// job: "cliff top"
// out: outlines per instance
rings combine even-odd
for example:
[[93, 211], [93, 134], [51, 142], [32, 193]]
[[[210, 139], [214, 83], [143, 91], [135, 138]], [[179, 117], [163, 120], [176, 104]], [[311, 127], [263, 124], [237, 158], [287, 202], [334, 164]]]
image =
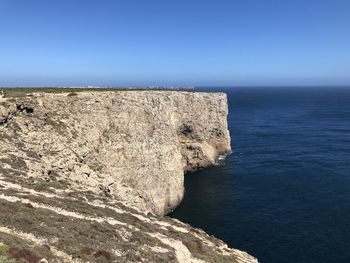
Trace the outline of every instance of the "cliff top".
[[[3, 93], [3, 96], [8, 98], [19, 97], [24, 97], [33, 92], [38, 93], [42, 92], [47, 93], [71, 93], [71, 96], [74, 96], [78, 92], [90, 92], [88, 91], [97, 92], [110, 91], [114, 92], [127, 91], [171, 91], [188, 92], [192, 93], [194, 92], [198, 93], [199, 92], [204, 92], [198, 90], [187, 88], [99, 88], [93, 87], [95, 88], [83, 87], [76, 88], [48, 87], [21, 87], [11, 88], [5, 87], [1, 88], [0, 86], [0, 98]], [[205, 91], [205, 93], [218, 93], [220, 92]]]

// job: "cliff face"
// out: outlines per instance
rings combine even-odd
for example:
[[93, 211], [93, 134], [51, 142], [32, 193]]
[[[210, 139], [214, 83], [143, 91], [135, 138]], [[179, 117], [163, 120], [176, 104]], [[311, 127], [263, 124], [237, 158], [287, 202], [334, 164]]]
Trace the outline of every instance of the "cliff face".
[[[40, 214], [52, 214], [84, 220], [89, 224], [99, 222], [98, 215], [102, 215], [108, 226], [113, 225], [113, 232], [117, 232], [127, 245], [134, 242], [132, 251], [150, 263], [155, 253], [164, 253], [165, 262], [174, 261], [190, 262], [217, 261], [209, 257], [215, 255], [220, 261], [241, 262], [255, 262], [253, 258], [242, 252], [226, 248], [221, 241], [209, 238], [206, 234], [174, 220], [160, 217], [176, 207], [181, 202], [184, 192], [184, 172], [214, 164], [218, 156], [230, 152], [230, 139], [227, 127], [227, 106], [226, 95], [221, 93], [196, 93], [169, 91], [120, 91], [116, 92], [87, 92], [55, 94], [45, 93], [34, 93], [29, 97], [13, 99], [0, 99], [0, 168], [2, 200], [9, 211], [14, 209], [27, 211], [28, 217], [45, 222], [38, 235], [52, 228], [45, 218], [36, 218]], [[99, 251], [96, 247], [75, 248], [84, 255], [96, 259], [127, 259], [131, 262], [139, 261], [125, 256], [124, 248], [116, 246], [108, 247], [108, 251]], [[141, 253], [142, 240], [129, 240], [135, 235], [140, 235], [141, 230], [154, 241], [144, 240], [147, 253]], [[28, 228], [13, 223], [16, 238], [20, 238], [23, 233], [28, 232]], [[10, 236], [12, 230], [5, 224], [6, 220], [2, 217], [0, 231]], [[31, 203], [30, 207], [12, 207], [15, 201]], [[65, 256], [73, 260], [72, 251], [64, 250]], [[31, 214], [32, 207], [41, 212]], [[60, 257], [50, 256], [58, 262]], [[68, 208], [68, 200], [73, 202]], [[188, 252], [181, 256], [182, 250]], [[54, 246], [58, 244], [47, 241]], [[0, 241], [6, 244], [6, 239]], [[148, 246], [150, 241], [154, 246]]]
[[[68, 179], [78, 186], [85, 185], [94, 192], [102, 191], [108, 195], [115, 196], [129, 204], [142, 210], [156, 214], [165, 214], [179, 204], [184, 194], [184, 171], [206, 166], [214, 163], [218, 155], [230, 152], [230, 139], [226, 123], [227, 110], [226, 95], [218, 93], [211, 94], [163, 91], [126, 91], [122, 92], [89, 92], [77, 93], [72, 96], [61, 94], [34, 93], [32, 97], [11, 103], [7, 101], [2, 108], [3, 122], [7, 119], [12, 118], [3, 130], [12, 139], [2, 141], [2, 149], [16, 149], [14, 155], [26, 162], [28, 176], [51, 179], [55, 177]], [[28, 153], [35, 153], [35, 158], [28, 157]]]

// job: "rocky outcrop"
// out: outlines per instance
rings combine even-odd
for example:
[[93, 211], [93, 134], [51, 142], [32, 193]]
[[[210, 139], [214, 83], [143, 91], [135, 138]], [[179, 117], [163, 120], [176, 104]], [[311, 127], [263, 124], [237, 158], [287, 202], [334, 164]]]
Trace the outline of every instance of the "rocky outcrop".
[[[72, 97], [65, 94], [34, 93], [30, 98], [18, 99], [12, 102], [8, 100], [0, 109], [0, 123], [7, 126], [1, 129], [12, 139], [1, 142], [2, 149], [16, 149], [15, 155], [24, 160], [28, 168], [27, 174], [35, 178], [65, 178], [80, 186], [84, 185], [94, 192], [102, 191], [107, 195], [114, 196], [141, 210], [162, 215], [176, 207], [182, 199], [184, 191], [184, 172], [214, 164], [219, 154], [230, 153], [230, 139], [226, 123], [227, 110], [226, 95], [221, 93], [199, 93], [160, 91], [123, 91], [119, 92], [89, 92], [75, 93]], [[28, 158], [27, 152], [36, 153], [37, 159]]]
[[[258, 262], [253, 258], [242, 252], [228, 248], [220, 241], [175, 220], [162, 216], [173, 209], [181, 202], [184, 192], [184, 172], [214, 164], [220, 154], [230, 153], [230, 139], [227, 127], [227, 106], [226, 95], [222, 93], [202, 93], [167, 91], [128, 91], [102, 92], [55, 93], [33, 93], [23, 98], [0, 99], [0, 200], [2, 204], [0, 214], [0, 232], [7, 238], [0, 238], [0, 242], [7, 246], [9, 255], [26, 254], [22, 251], [13, 252], [14, 244], [20, 241], [27, 247], [36, 247], [35, 251], [56, 262], [67, 262], [82, 259], [92, 262], [103, 259], [109, 262], [159, 262]], [[9, 211], [19, 212], [21, 219], [9, 223]], [[38, 247], [44, 243], [54, 248], [44, 253]], [[57, 226], [67, 230], [59, 233], [52, 233]], [[33, 225], [27, 226], [26, 221], [33, 221]], [[51, 218], [57, 218], [57, 222], [53, 223]], [[40, 227], [34, 223], [40, 221]], [[71, 228], [67, 222], [72, 222]]]

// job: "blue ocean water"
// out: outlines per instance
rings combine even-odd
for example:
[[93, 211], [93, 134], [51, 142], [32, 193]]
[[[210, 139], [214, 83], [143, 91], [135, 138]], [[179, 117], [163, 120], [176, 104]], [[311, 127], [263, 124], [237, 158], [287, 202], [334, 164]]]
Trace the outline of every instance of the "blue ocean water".
[[261, 263], [350, 263], [350, 88], [229, 88], [220, 90], [228, 93], [229, 107], [229, 114], [228, 118], [232, 142], [233, 153], [218, 165], [186, 175], [185, 182], [186, 191], [184, 201], [170, 216], [199, 227], [225, 241], [231, 246], [248, 252], [258, 258]]

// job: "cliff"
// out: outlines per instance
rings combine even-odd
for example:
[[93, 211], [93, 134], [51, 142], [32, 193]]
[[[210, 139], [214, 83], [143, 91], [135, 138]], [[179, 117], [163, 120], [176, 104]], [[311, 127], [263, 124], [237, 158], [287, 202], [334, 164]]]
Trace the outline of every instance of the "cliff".
[[38, 259], [30, 262], [37, 262], [44, 257], [51, 262], [163, 262], [258, 262], [246, 253], [227, 248], [224, 243], [198, 230], [163, 215], [175, 208], [182, 200], [184, 192], [184, 172], [214, 164], [218, 156], [230, 152], [230, 139], [227, 127], [227, 106], [226, 95], [222, 93], [202, 93], [167, 91], [138, 91], [94, 92], [90, 91], [74, 93], [34, 93], [22, 98], [2, 98], [0, 102], [0, 202], [0, 241], [10, 257], [17, 258], [21, 255]]

